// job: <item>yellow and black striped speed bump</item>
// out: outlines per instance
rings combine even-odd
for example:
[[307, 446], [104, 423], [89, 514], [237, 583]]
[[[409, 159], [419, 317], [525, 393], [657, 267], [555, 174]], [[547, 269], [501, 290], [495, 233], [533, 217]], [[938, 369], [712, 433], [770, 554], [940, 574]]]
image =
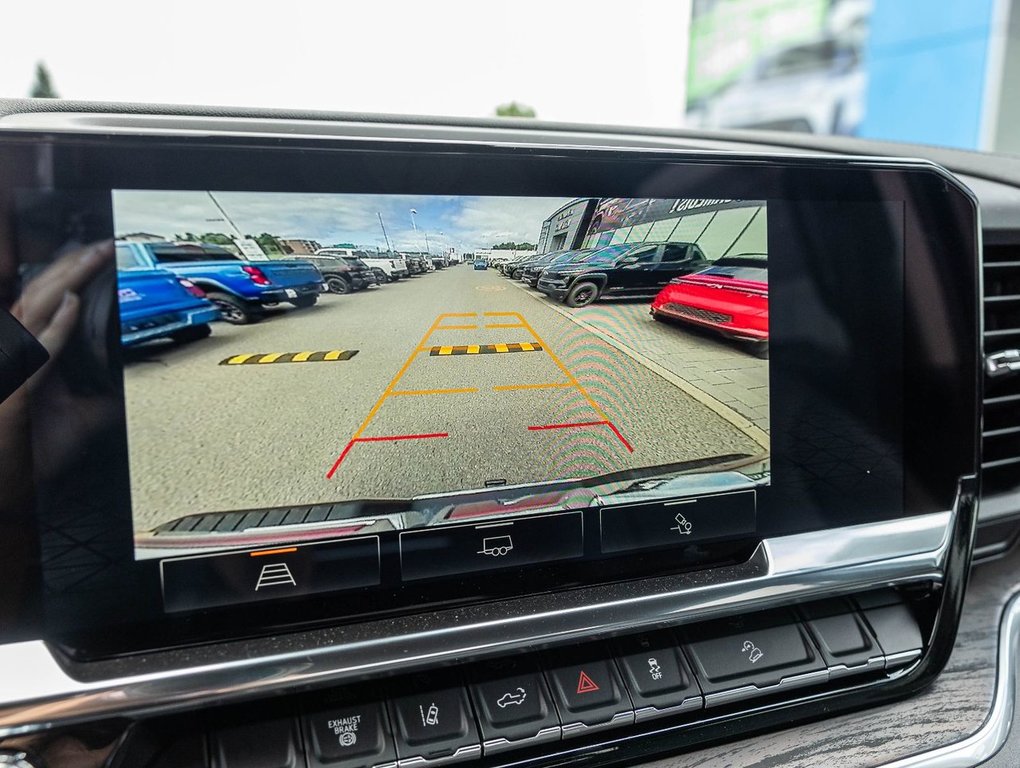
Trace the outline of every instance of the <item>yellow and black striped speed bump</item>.
[[445, 346], [434, 346], [430, 348], [429, 356], [445, 356], [518, 352], [544, 351], [538, 342], [525, 342], [523, 343]]
[[221, 361], [219, 365], [238, 365], [288, 363], [347, 361], [357, 354], [359, 350], [330, 350], [326, 351], [287, 353], [263, 353], [235, 355]]

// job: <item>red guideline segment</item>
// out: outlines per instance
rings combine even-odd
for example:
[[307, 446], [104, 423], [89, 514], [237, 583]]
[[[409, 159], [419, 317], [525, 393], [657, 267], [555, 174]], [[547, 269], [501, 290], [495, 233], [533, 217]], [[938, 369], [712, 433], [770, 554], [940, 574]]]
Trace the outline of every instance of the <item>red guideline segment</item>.
[[449, 433], [422, 433], [424, 434], [401, 435], [370, 437], [356, 438], [351, 440], [345, 447], [332, 467], [326, 475], [327, 479], [331, 479], [355, 444], [361, 442], [379, 442], [405, 440], [437, 438], [444, 438], [449, 437]]
[[558, 424], [529, 426], [527, 430], [534, 431], [541, 430], [558, 429], [577, 428], [599, 426], [608, 426], [629, 452], [633, 453], [633, 448], [613, 423], [607, 420], [600, 420], [600, 421]]

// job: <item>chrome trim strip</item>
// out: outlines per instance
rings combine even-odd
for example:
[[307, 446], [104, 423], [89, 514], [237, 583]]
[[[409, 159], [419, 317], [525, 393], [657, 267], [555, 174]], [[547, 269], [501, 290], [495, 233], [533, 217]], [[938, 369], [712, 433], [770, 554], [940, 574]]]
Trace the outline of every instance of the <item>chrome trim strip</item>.
[[788, 677], [784, 677], [777, 684], [762, 687], [752, 684], [732, 689], [711, 693], [705, 695], [705, 709], [779, 692], [784, 692], [795, 688], [824, 683], [829, 680], [829, 669], [822, 669]]
[[562, 727], [558, 725], [543, 728], [534, 736], [513, 740], [502, 737], [495, 738], [483, 741], [483, 754], [488, 755], [525, 746], [530, 746], [536, 743], [551, 741], [560, 741], [562, 733]]
[[398, 759], [397, 764], [398, 768], [424, 768], [428, 767], [448, 764], [448, 763], [480, 758], [482, 754], [482, 749], [481, 745], [472, 745], [458, 748], [452, 755], [436, 758], [428, 758], [417, 756], [406, 758]]
[[0, 646], [0, 736], [19, 734], [103, 716], [164, 713], [214, 702], [223, 703], [320, 684], [460, 662], [473, 658], [621, 634], [645, 627], [685, 624], [753, 608], [766, 608], [806, 599], [848, 594], [868, 587], [929, 580], [941, 582], [955, 514], [946, 512], [765, 540], [748, 562], [734, 566], [623, 583], [602, 585], [438, 612], [280, 637], [155, 654], [116, 662], [116, 668], [146, 670], [139, 673], [99, 675], [111, 662], [71, 663], [58, 656], [42, 639]]
[[703, 696], [699, 695], [687, 698], [677, 705], [660, 708], [652, 706], [639, 707], [635, 709], [635, 718], [637, 722], [643, 722], [647, 720], [678, 714], [691, 711], [704, 709], [704, 703]]
[[615, 713], [609, 721], [589, 725], [582, 722], [578, 722], [566, 723], [562, 725], [562, 737], [565, 739], [577, 736], [583, 736], [595, 731], [629, 725], [635, 723], [636, 713], [632, 710]]
[[963, 740], [885, 764], [884, 768], [967, 768], [981, 764], [996, 754], [1006, 742], [1013, 722], [1017, 681], [1017, 658], [1020, 648], [1020, 593], [1016, 593], [1006, 606], [1000, 628], [997, 662], [997, 675], [992, 705], [987, 718], [981, 728]]

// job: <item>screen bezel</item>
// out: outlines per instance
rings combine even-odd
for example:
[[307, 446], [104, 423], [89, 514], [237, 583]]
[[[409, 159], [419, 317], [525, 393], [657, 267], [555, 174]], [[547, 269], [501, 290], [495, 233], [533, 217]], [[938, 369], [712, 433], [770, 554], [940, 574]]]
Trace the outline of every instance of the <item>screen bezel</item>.
[[[107, 194], [113, 188], [206, 188], [328, 192], [576, 196], [595, 193], [624, 197], [682, 197], [852, 201], [901, 200], [905, 203], [904, 390], [915, 395], [904, 400], [904, 515], [951, 509], [959, 478], [976, 472], [979, 356], [977, 211], [973, 198], [943, 171], [923, 162], [845, 158], [741, 156], [690, 152], [354, 140], [323, 140], [229, 136], [175, 137], [86, 137], [18, 134], [0, 143], [0, 168], [7, 170], [3, 199], [15, 188], [33, 187], [78, 193], [85, 189]], [[39, 633], [87, 655], [100, 655], [363, 618], [375, 612], [338, 616], [336, 602], [318, 597], [268, 614], [257, 607], [174, 618], [116, 621], [118, 633], [107, 632], [117, 605], [79, 595], [74, 601], [45, 599], [45, 615], [12, 614], [20, 627], [35, 625]], [[446, 585], [442, 594], [406, 589], [406, 601], [390, 610], [407, 613], [467, 601], [489, 600], [585, 585], [602, 581], [597, 561], [589, 573], [565, 573], [550, 568], [522, 574], [507, 590], [479, 592], [476, 584]], [[759, 520], [757, 539], [885, 519], [864, 508], [856, 519], [833, 518], [821, 508], [809, 516], [790, 513]], [[638, 557], [620, 565], [613, 580], [650, 577], [698, 565]], [[717, 554], [720, 564], [746, 557], [754, 541], [726, 544]], [[79, 217], [80, 240], [110, 235]], [[32, 572], [39, 573], [38, 553], [12, 553]], [[929, 312], [928, 298], [941, 294], [940, 312]], [[116, 568], [123, 575], [137, 572], [122, 557]], [[22, 248], [21, 260], [34, 258]]]

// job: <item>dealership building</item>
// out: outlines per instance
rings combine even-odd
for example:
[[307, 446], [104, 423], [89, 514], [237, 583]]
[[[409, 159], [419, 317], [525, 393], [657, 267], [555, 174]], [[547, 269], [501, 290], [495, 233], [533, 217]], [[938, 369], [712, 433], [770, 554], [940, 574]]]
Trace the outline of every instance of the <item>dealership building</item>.
[[723, 256], [747, 253], [767, 253], [767, 231], [764, 201], [683, 199], [586, 198], [573, 201], [554, 212], [542, 225], [538, 251], [542, 253], [551, 251], [578, 248], [595, 248], [622, 243], [659, 242], [680, 242], [697, 244], [708, 259], [715, 260]]
[[537, 253], [543, 253], [580, 248], [598, 201], [598, 198], [578, 198], [561, 207], [543, 222], [538, 242]]

